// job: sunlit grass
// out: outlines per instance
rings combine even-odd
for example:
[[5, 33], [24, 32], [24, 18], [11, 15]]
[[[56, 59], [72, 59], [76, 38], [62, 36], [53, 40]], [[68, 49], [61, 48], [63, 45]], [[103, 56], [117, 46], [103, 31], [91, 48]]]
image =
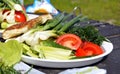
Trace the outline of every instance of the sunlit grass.
[[[81, 8], [82, 12], [82, 14], [87, 16], [91, 19], [102, 21], [112, 23], [116, 25], [120, 25], [120, 0], [51, 0], [51, 2], [54, 6], [55, 8], [61, 10], [61, 11], [65, 11], [69, 13], [73, 10], [75, 6], [77, 6]], [[25, 2], [25, 4], [29, 4], [33, 3], [33, 0], [24, 0]]]

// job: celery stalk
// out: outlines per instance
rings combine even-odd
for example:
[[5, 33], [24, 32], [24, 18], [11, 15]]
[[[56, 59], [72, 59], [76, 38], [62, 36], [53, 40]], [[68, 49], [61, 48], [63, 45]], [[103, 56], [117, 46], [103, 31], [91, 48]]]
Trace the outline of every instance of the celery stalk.
[[[35, 45], [33, 49], [37, 50], [36, 49], [38, 50], [38, 48], [40, 52], [38, 53], [41, 54], [44, 56], [44, 59], [59, 60], [69, 60], [70, 55], [72, 51], [72, 50], [65, 49], [52, 47], [46, 46]], [[42, 51], [42, 52], [41, 53], [41, 51]]]

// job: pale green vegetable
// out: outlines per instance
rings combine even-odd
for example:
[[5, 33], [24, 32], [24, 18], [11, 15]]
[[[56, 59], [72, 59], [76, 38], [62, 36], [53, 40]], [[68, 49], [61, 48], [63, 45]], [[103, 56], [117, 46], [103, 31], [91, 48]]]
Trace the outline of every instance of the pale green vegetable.
[[2, 22], [1, 24], [1, 28], [3, 28], [3, 29], [8, 27], [8, 23], [6, 22]]
[[51, 37], [56, 37], [57, 36], [56, 31], [52, 30], [42, 31], [35, 31], [35, 33], [33, 28], [32, 30], [30, 30], [22, 35], [23, 36], [19, 36], [19, 37], [15, 39], [18, 40], [20, 42], [24, 42], [29, 45], [32, 46], [36, 45], [40, 43], [40, 40], [46, 40]]
[[32, 50], [28, 45], [24, 44], [23, 45], [23, 54], [25, 54], [32, 57], [38, 58], [38, 55], [32, 52]]
[[9, 15], [7, 15], [6, 20], [7, 22], [11, 24], [15, 23], [15, 10], [13, 9], [11, 10]]
[[10, 40], [4, 43], [0, 42], [0, 65], [9, 66], [9, 67], [15, 64], [21, 60], [22, 50], [23, 49], [22, 44], [15, 40]]
[[69, 60], [70, 58], [70, 57], [72, 50], [67, 49], [57, 48], [48, 46], [44, 46], [36, 45], [32, 48], [36, 51], [39, 52], [39, 57], [45, 59], [58, 60]]

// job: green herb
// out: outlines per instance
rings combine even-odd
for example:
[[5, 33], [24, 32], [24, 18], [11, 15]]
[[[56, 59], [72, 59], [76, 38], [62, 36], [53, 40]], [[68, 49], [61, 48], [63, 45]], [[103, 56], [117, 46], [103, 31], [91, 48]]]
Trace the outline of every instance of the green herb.
[[107, 41], [105, 37], [100, 34], [98, 29], [93, 26], [87, 26], [83, 27], [77, 26], [72, 27], [71, 30], [70, 28], [68, 32], [71, 33], [78, 35], [83, 41], [89, 41], [99, 45], [101, 45], [103, 41]]

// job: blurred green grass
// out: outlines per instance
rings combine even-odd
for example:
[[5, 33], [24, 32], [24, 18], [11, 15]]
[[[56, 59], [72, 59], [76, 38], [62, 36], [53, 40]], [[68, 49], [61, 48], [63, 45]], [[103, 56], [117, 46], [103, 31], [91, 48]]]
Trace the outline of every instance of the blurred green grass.
[[[76, 6], [81, 8], [82, 12], [82, 14], [89, 17], [90, 19], [97, 20], [104, 22], [109, 22], [107, 23], [118, 25], [120, 26], [120, 0], [51, 0], [52, 5], [57, 9], [62, 10], [60, 11], [65, 11], [69, 13], [75, 8], [73, 7], [77, 7]], [[33, 2], [33, 0], [24, 0], [25, 5], [32, 4]]]

